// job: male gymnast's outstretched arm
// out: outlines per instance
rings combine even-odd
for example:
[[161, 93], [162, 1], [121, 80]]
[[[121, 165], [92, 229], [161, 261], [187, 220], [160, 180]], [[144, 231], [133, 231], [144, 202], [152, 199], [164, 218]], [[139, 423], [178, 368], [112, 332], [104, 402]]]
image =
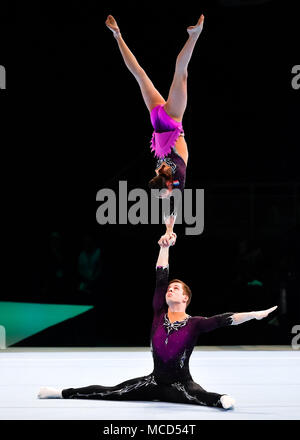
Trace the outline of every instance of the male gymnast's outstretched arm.
[[237, 325], [243, 323], [252, 319], [260, 320], [266, 317], [278, 307], [279, 306], [274, 306], [270, 308], [269, 309], [260, 311], [256, 311], [240, 313], [235, 313], [231, 316], [233, 320], [232, 325]]
[[220, 327], [228, 325], [238, 325], [253, 319], [260, 320], [266, 317], [275, 310], [276, 310], [278, 306], [274, 306], [266, 310], [236, 313], [225, 313], [216, 315], [209, 317], [199, 317], [197, 326], [200, 333], [204, 332], [208, 332]]

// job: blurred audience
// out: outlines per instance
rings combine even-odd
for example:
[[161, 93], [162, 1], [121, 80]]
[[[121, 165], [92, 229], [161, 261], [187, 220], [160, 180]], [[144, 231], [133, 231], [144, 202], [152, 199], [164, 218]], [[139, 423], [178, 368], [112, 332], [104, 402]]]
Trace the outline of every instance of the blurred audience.
[[93, 295], [99, 291], [102, 269], [102, 264], [101, 251], [96, 242], [92, 234], [88, 233], [83, 235], [82, 249], [78, 258], [78, 275], [79, 281], [77, 290], [84, 293]]
[[61, 234], [57, 232], [52, 232], [49, 237], [46, 260], [46, 264], [44, 268], [44, 273], [42, 279], [42, 292], [43, 296], [56, 297], [63, 297], [69, 291], [71, 278], [71, 268], [64, 244], [64, 242]]
[[244, 238], [238, 242], [238, 254], [235, 261], [234, 266], [234, 276], [233, 283], [239, 285], [256, 285], [258, 286], [263, 284], [262, 281], [264, 277], [264, 258], [263, 253], [261, 247], [257, 245], [251, 246], [250, 245], [248, 240]]

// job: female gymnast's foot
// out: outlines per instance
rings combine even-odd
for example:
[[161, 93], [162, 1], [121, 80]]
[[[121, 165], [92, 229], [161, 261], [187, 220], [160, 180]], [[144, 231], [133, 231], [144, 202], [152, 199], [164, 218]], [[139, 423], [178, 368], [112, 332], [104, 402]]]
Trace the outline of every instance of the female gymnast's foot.
[[116, 21], [112, 15], [108, 15], [108, 16], [105, 23], [108, 28], [112, 31], [115, 37], [119, 36], [120, 34], [120, 30], [118, 26]]
[[228, 395], [222, 395], [220, 399], [222, 405], [224, 409], [232, 409], [234, 407], [235, 403], [235, 399], [232, 397]]
[[38, 392], [38, 397], [39, 399], [54, 398], [62, 398], [62, 394], [61, 390], [49, 387], [41, 387], [39, 393]]
[[202, 31], [203, 27], [204, 17], [204, 15], [202, 14], [199, 19], [196, 25], [194, 26], [189, 26], [187, 29], [187, 31], [191, 37], [191, 35], [199, 36]]

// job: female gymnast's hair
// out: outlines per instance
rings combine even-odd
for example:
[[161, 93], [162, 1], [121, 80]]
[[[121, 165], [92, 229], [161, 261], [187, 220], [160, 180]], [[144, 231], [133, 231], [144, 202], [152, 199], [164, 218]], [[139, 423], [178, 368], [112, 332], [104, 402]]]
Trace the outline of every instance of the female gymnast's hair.
[[173, 283], [179, 283], [181, 284], [185, 295], [189, 298], [186, 304], [186, 308], [190, 304], [192, 296], [192, 292], [188, 285], [182, 281], [178, 279], [174, 279], [169, 282], [169, 285]]
[[152, 189], [168, 189], [168, 187], [167, 183], [173, 180], [172, 172], [170, 169], [166, 171], [165, 169], [161, 169], [159, 170], [158, 171], [158, 175], [153, 178], [149, 181], [148, 186]]
[[148, 184], [149, 188], [154, 189], [167, 189], [167, 176], [163, 174], [159, 174], [150, 180]]

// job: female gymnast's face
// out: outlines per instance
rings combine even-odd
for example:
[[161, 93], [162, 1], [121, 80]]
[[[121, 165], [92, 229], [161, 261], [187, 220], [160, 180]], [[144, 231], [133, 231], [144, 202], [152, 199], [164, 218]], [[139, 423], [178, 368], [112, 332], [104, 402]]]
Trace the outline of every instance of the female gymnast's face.
[[166, 295], [166, 301], [168, 305], [171, 303], [182, 303], [187, 300], [187, 296], [186, 296], [181, 283], [174, 282], [176, 283], [171, 283], [168, 287]]
[[158, 167], [155, 171], [157, 176], [159, 174], [164, 174], [165, 176], [171, 180], [172, 178], [172, 171], [170, 166], [165, 164], [166, 163], [162, 163], [159, 168]]

